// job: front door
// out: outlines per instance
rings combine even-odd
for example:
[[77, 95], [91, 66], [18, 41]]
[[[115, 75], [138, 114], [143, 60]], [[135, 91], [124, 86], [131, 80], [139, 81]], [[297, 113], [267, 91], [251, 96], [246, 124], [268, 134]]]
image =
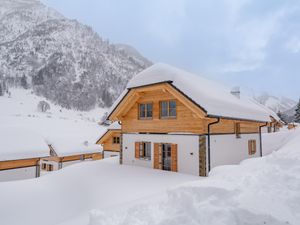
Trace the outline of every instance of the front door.
[[162, 169], [167, 171], [171, 171], [171, 144], [162, 144]]

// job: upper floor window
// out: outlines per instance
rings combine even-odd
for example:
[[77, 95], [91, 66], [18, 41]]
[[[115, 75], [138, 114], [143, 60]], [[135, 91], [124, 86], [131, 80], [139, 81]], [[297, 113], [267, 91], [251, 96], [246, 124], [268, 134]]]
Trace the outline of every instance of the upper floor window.
[[120, 137], [113, 137], [113, 144], [120, 144]]
[[153, 104], [151, 103], [141, 103], [143, 104], [139, 104], [139, 119], [152, 119], [153, 115]]
[[171, 100], [167, 101], [161, 101], [160, 104], [160, 117], [163, 118], [176, 118], [177, 114], [176, 109], [176, 101], [174, 100]]

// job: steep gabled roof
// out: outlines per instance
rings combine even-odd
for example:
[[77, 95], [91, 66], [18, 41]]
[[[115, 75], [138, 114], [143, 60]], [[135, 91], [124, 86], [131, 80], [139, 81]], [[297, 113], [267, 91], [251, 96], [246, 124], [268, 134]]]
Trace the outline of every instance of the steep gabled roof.
[[229, 89], [220, 84], [204, 78], [198, 75], [193, 74], [171, 66], [166, 64], [159, 63], [152, 66], [138, 74], [128, 83], [127, 88], [116, 101], [111, 108], [110, 115], [117, 107], [122, 100], [128, 93], [131, 90], [143, 86], [152, 85], [165, 82], [170, 84], [191, 100], [198, 106], [207, 113], [208, 116], [215, 117], [219, 117], [249, 120], [265, 122], [270, 120], [270, 115], [262, 108], [248, 99], [244, 98], [239, 99], [231, 94]]

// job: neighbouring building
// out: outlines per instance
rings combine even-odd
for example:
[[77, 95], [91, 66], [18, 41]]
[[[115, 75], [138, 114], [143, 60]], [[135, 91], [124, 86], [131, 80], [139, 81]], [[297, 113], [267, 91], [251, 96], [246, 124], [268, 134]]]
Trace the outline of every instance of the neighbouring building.
[[50, 156], [41, 159], [41, 169], [42, 173], [45, 173], [61, 169], [67, 166], [77, 163], [85, 161], [89, 161], [102, 159], [102, 148], [100, 145], [92, 144], [85, 142], [81, 142], [74, 139], [69, 140], [64, 138], [52, 138], [47, 140], [50, 150]]
[[34, 132], [20, 127], [1, 127], [0, 136], [0, 181], [8, 181], [26, 179], [35, 178], [40, 176], [40, 159], [49, 156], [49, 148], [42, 137]]
[[121, 138], [121, 124], [120, 126], [119, 122], [115, 122], [110, 125], [109, 126], [107, 129], [101, 136], [96, 143], [97, 144], [101, 145], [103, 148], [103, 158], [105, 158], [119, 156], [121, 145], [120, 146]]
[[[127, 88], [116, 101], [109, 112], [108, 119], [121, 125], [120, 134], [120, 164], [140, 166], [163, 170], [185, 173], [203, 176], [207, 176], [210, 170], [214, 167], [229, 164], [237, 164], [245, 159], [262, 156], [262, 129], [272, 123], [271, 114], [252, 101], [248, 99], [233, 95], [230, 90], [219, 84], [201, 77], [165, 64], [155, 64], [137, 75], [128, 83]], [[111, 145], [114, 135], [107, 134], [107, 142]]]

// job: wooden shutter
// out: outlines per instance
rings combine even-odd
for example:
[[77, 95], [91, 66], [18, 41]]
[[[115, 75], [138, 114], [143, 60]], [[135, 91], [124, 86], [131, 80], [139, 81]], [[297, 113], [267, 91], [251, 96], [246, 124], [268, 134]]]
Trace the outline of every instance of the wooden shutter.
[[140, 158], [139, 155], [140, 157], [140, 153], [139, 150], [140, 152], [139, 146], [140, 148], [140, 142], [135, 142], [135, 158], [139, 159]]
[[256, 154], [256, 149], [257, 151], [256, 146], [256, 140], [249, 140], [248, 143], [248, 154], [251, 155]]
[[160, 169], [160, 162], [159, 145], [161, 144], [157, 143], [154, 143], [154, 169]]
[[177, 157], [178, 159], [177, 154], [177, 144], [172, 144], [171, 147], [171, 171], [176, 172], [178, 171], [177, 160], [178, 162]]

